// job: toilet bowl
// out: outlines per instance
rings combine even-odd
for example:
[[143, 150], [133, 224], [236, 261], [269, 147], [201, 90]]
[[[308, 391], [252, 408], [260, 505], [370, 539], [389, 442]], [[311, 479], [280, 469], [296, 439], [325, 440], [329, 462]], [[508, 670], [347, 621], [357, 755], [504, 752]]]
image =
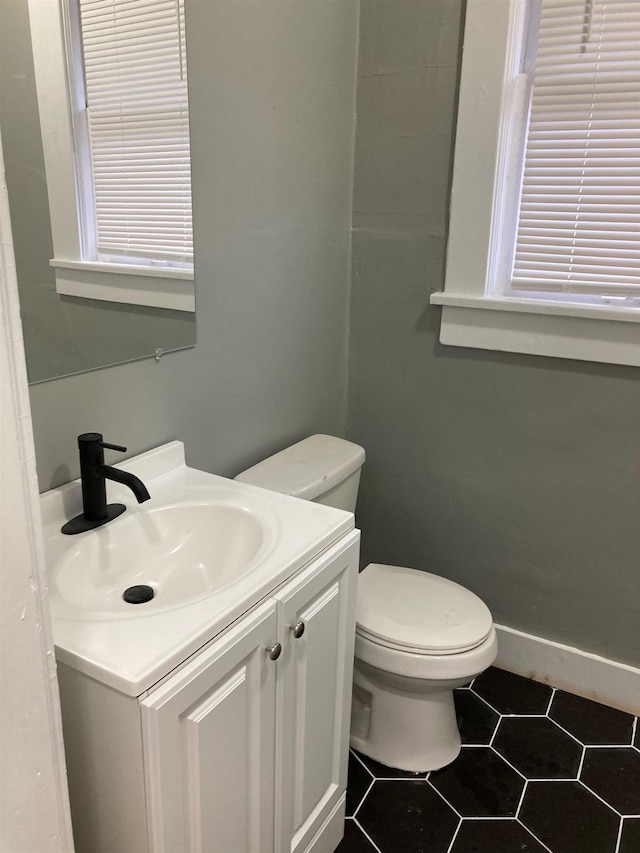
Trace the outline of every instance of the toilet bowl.
[[357, 607], [351, 734], [351, 746], [385, 765], [411, 771], [422, 771], [438, 769], [453, 761], [460, 751], [461, 743], [453, 699], [453, 690], [463, 685], [492, 664], [497, 652], [496, 636], [489, 610], [476, 595], [456, 583], [429, 573], [403, 567], [369, 564], [359, 576]]
[[[370, 563], [359, 575], [356, 624], [351, 746], [385, 765], [411, 771], [435, 770], [455, 760], [461, 745], [452, 692], [492, 665], [497, 653], [497, 642], [490, 611], [474, 593], [448, 579], [411, 568]], [[353, 443], [332, 436], [314, 435], [272, 456], [236, 476], [239, 481], [354, 512], [364, 450]]]

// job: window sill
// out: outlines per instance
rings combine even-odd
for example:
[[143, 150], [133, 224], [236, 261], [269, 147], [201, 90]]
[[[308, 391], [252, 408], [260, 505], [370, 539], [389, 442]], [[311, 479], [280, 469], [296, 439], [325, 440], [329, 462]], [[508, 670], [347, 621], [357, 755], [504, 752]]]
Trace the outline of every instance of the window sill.
[[474, 296], [437, 292], [431, 294], [431, 303], [443, 306], [440, 336], [441, 343], [446, 345], [503, 351], [625, 365], [640, 366], [640, 309], [623, 309], [615, 307], [581, 305], [517, 298]]
[[180, 311], [195, 312], [195, 297], [193, 272], [189, 270], [137, 266], [133, 265], [86, 262], [70, 260], [53, 259], [49, 264], [55, 268], [56, 290], [60, 294], [104, 301], [156, 307]]

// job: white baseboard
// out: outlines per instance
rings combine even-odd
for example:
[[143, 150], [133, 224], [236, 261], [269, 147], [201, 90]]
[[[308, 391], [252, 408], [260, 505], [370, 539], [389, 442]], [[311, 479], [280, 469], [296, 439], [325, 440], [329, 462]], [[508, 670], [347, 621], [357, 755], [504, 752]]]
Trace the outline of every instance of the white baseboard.
[[640, 714], [640, 669], [540, 637], [524, 633], [505, 626], [495, 625], [498, 638], [498, 654], [495, 663], [497, 667], [637, 715]]

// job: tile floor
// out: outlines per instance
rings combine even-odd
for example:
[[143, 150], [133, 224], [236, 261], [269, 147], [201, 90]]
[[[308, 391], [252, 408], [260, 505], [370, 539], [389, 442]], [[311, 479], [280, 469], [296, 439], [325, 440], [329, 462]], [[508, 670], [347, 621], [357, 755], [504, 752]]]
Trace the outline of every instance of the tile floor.
[[352, 751], [350, 759], [345, 836], [335, 853], [553, 853], [640, 853], [640, 723], [631, 715], [492, 667], [466, 687], [454, 692], [463, 744], [459, 757], [448, 767], [429, 773], [415, 774], [391, 769]]

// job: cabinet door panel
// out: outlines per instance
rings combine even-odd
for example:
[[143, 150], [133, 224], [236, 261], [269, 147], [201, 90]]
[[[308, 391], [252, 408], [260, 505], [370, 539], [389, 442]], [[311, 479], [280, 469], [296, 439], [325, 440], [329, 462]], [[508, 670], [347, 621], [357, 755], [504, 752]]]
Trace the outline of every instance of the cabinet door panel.
[[[357, 576], [358, 537], [355, 532], [345, 542], [331, 550], [317, 563], [277, 594], [282, 645], [284, 649], [282, 666], [279, 674], [278, 699], [281, 710], [277, 755], [279, 785], [276, 810], [277, 848], [282, 853], [303, 850], [337, 802], [346, 786], [346, 781], [355, 623], [355, 596]], [[304, 624], [304, 633], [296, 640], [291, 629], [301, 620]]]
[[145, 769], [150, 798], [151, 848], [155, 853], [185, 851], [192, 853], [268, 853], [273, 850], [275, 689], [276, 664], [267, 657], [266, 648], [276, 640], [275, 605], [269, 603], [247, 618], [161, 686], [142, 702], [143, 734], [145, 745]]

